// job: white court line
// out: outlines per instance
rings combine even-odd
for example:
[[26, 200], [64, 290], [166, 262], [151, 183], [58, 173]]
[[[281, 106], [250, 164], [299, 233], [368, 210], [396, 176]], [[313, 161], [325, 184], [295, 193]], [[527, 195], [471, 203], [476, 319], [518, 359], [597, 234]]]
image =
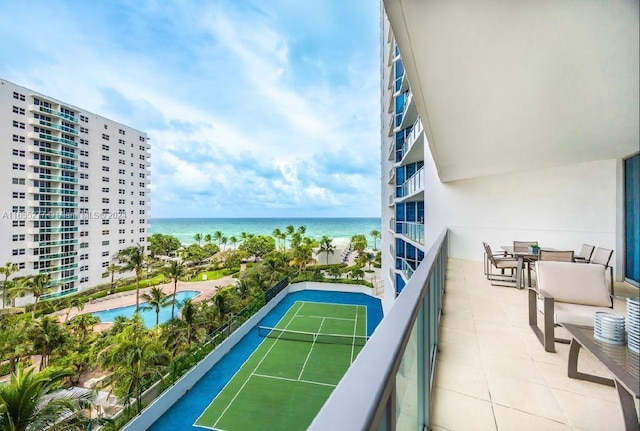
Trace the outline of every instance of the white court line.
[[294, 382], [300, 382], [318, 385], [333, 387], [335, 388], [337, 385], [326, 383], [318, 382], [307, 380], [296, 379], [283, 377], [273, 376], [255, 373], [251, 375], [254, 376], [278, 380], [282, 380]]
[[325, 319], [323, 319], [318, 330], [315, 335], [310, 349], [302, 368], [298, 377], [298, 381], [301, 379], [305, 369], [307, 363], [310, 357], [317, 339], [318, 334], [322, 333], [321, 332], [322, 327], [325, 321]]
[[355, 320], [351, 318], [347, 318], [329, 317], [324, 316], [306, 315], [299, 315], [296, 317], [300, 317], [307, 318], [305, 317], [312, 318], [326, 319], [337, 320], [351, 321]]
[[[232, 399], [227, 405], [216, 421], [213, 425], [214, 429], [218, 423], [235, 400], [246, 385], [255, 371], [256, 371], [271, 350], [276, 344], [276, 342], [274, 342], [263, 356], [255, 368]], [[284, 329], [286, 329], [289, 325], [295, 318], [297, 314], [302, 307], [303, 303], [296, 311], [287, 324]], [[211, 405], [211, 402], [196, 421], [196, 423], [204, 413]], [[233, 378], [226, 384], [228, 385], [233, 379]], [[224, 388], [218, 393], [221, 394]], [[242, 369], [242, 365], [238, 371], [238, 372]]]

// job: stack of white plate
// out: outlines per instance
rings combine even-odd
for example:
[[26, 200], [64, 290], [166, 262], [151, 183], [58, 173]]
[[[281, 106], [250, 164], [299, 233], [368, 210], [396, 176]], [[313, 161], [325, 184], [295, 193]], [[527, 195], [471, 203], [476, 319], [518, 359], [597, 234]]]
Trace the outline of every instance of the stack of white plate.
[[628, 349], [636, 353], [640, 353], [640, 302], [638, 298], [627, 298], [627, 314], [628, 324], [627, 328], [628, 344]]
[[594, 337], [598, 340], [607, 343], [621, 345], [625, 343], [625, 317], [614, 314], [605, 312], [595, 312]]

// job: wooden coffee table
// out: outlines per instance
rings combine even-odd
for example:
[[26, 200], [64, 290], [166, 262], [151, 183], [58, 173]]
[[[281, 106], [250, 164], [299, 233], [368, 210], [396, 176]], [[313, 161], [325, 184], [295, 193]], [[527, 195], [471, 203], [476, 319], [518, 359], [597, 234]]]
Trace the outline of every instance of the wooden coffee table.
[[[613, 387], [617, 389], [624, 417], [626, 431], [636, 431], [640, 428], [640, 424], [633, 397], [640, 398], [639, 362], [639, 356], [628, 349], [626, 345], [616, 345], [602, 342], [594, 338], [594, 328], [590, 326], [583, 326], [566, 323], [560, 323], [572, 335], [568, 363], [568, 377], [588, 381]], [[592, 353], [613, 375], [614, 380], [577, 371], [579, 349], [583, 347]]]

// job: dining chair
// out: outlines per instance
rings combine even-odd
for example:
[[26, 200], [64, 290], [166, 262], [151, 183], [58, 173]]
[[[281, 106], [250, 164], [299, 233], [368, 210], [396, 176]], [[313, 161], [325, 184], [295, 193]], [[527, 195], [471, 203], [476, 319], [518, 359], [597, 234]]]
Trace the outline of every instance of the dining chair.
[[[483, 242], [483, 245], [488, 263], [488, 268], [487, 279], [490, 280], [492, 286], [519, 287], [515, 284], [516, 280], [516, 275], [515, 273], [518, 269], [518, 261], [516, 258], [509, 256], [505, 256], [501, 253], [495, 254], [487, 243]], [[499, 274], [494, 274], [493, 271], [494, 268], [502, 272]], [[506, 269], [510, 270], [510, 274], [506, 274], [504, 273]], [[514, 283], [512, 284], [500, 284], [497, 282], [508, 283]]]
[[610, 277], [610, 293], [613, 297], [614, 293], [613, 278], [613, 267], [609, 265], [611, 259], [613, 254], [613, 250], [604, 248], [598, 247], [593, 254], [590, 261], [591, 264], [595, 264], [604, 265], [605, 269], [609, 269]]
[[[545, 261], [568, 262], [574, 262], [574, 250], [565, 251], [557, 250], [552, 250], [540, 249], [537, 259], [539, 261]], [[529, 267], [529, 287], [531, 287], [531, 270], [535, 271], [536, 266], [532, 263]]]
[[580, 254], [574, 255], [574, 261], [580, 263], [589, 263], [595, 249], [595, 246], [587, 244], [583, 244], [579, 253]]
[[[513, 249], [514, 253], [521, 252], [529, 253], [529, 246], [538, 246], [538, 241], [513, 241]], [[527, 269], [528, 283], [529, 287], [531, 287], [531, 270], [532, 266], [537, 259], [536, 257], [523, 257], [524, 266], [525, 264]], [[524, 275], [524, 267], [521, 269]]]

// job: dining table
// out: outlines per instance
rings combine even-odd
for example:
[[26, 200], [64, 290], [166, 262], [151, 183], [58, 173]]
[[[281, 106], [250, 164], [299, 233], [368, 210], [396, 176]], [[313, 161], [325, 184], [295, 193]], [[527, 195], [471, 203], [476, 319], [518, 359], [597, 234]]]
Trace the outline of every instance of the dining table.
[[[514, 247], [511, 245], [505, 245], [500, 248], [507, 254], [513, 256], [517, 258], [516, 281], [516, 285], [518, 289], [524, 289], [524, 264], [525, 260], [538, 260], [538, 253], [533, 253], [526, 250], [522, 250], [514, 251]], [[529, 287], [531, 287], [531, 277], [529, 272]], [[549, 248], [544, 248], [547, 250], [554, 250]]]

